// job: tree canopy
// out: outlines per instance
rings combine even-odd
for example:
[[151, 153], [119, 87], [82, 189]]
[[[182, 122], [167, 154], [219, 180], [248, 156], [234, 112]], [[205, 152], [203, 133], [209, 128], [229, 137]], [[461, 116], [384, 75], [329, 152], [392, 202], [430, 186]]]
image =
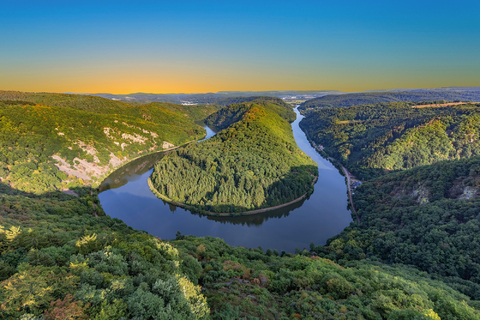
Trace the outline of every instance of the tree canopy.
[[196, 144], [192, 144], [167, 155], [157, 163], [151, 177], [152, 185], [159, 193], [176, 202], [184, 203], [197, 210], [221, 213], [228, 212], [240, 212], [283, 204], [298, 198], [311, 190], [314, 176], [318, 175], [315, 163], [299, 149], [295, 142], [291, 128], [285, 118], [290, 119], [293, 112], [290, 106], [281, 106], [260, 100], [241, 104], [234, 104], [219, 111], [208, 118], [206, 123], [213, 123], [216, 128], [226, 128], [210, 139]]

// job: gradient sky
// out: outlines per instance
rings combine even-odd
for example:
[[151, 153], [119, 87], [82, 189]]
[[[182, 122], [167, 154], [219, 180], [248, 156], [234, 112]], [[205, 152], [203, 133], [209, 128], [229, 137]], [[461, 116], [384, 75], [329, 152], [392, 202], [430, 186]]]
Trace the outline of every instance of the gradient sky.
[[446, 86], [480, 86], [480, 1], [277, 1], [101, 1], [47, 1], [2, 0], [0, 14], [0, 90], [63, 92], [116, 93], [149, 92], [157, 93], [282, 90], [325, 90], [360, 91], [372, 89], [441, 87]]

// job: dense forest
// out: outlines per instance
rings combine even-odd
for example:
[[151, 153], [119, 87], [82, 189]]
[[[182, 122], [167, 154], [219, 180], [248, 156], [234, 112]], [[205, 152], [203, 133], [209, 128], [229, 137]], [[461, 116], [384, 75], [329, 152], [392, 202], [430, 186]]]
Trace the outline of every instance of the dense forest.
[[[157, 163], [151, 177], [152, 186], [161, 194], [176, 202], [184, 203], [200, 211], [207, 211], [221, 213], [229, 212], [233, 213], [274, 206], [289, 202], [302, 196], [313, 189], [312, 183], [317, 173], [316, 163], [303, 153], [296, 145], [291, 128], [287, 120], [292, 120], [293, 110], [287, 105], [278, 105], [266, 100], [262, 100], [241, 104], [234, 104], [211, 116], [206, 122], [212, 121], [217, 128], [228, 127], [206, 141], [190, 145], [167, 155]], [[232, 120], [241, 119], [232, 124]]]
[[[101, 140], [102, 126], [111, 125], [131, 134], [145, 135], [144, 129], [164, 136], [169, 132], [180, 140], [204, 135], [201, 128], [190, 136], [183, 131], [168, 131], [168, 125], [195, 130], [194, 123], [215, 110], [153, 103], [149, 106], [134, 106], [98, 98], [70, 95], [29, 94], [2, 92], [0, 104], [2, 180], [0, 184], [0, 318], [6, 319], [41, 320], [86, 319], [105, 320], [146, 319], [373, 319], [480, 319], [479, 223], [480, 219], [480, 157], [463, 153], [466, 142], [475, 147], [477, 120], [474, 105], [417, 110], [398, 103], [398, 114], [394, 105], [370, 106], [377, 113], [378, 126], [373, 122], [364, 135], [375, 134], [382, 136], [389, 131], [388, 116], [393, 122], [408, 118], [415, 124], [396, 138], [410, 137], [408, 130], [433, 125], [437, 136], [444, 130], [456, 153], [449, 149], [449, 162], [440, 157], [430, 164], [382, 174], [370, 179], [355, 190], [354, 203], [361, 220], [359, 227], [353, 224], [323, 246], [310, 245], [310, 250], [298, 249], [294, 253], [230, 246], [219, 238], [186, 236], [178, 232], [176, 239], [164, 240], [131, 228], [121, 221], [104, 215], [95, 190], [79, 182], [69, 185], [73, 192], [69, 194], [59, 191], [65, 181], [50, 157], [56, 153], [66, 158], [92, 155], [73, 142], [99, 138], [96, 155], [100, 160], [102, 148], [113, 148], [116, 144]], [[213, 138], [178, 149], [160, 160], [157, 171], [174, 164], [176, 172], [222, 181], [220, 198], [237, 199], [234, 191], [245, 190], [246, 199], [258, 200], [259, 190], [277, 178], [273, 195], [282, 200], [289, 200], [281, 193], [290, 187], [290, 197], [302, 188], [309, 189], [317, 168], [296, 146], [289, 124], [292, 109], [263, 100], [234, 105], [211, 116], [210, 121], [219, 128], [230, 124]], [[354, 127], [356, 123], [332, 124], [327, 116], [316, 119], [331, 128], [336, 125]], [[372, 110], [365, 106], [365, 117], [374, 118]], [[348, 119], [341, 116], [336, 122], [361, 120], [355, 117]], [[315, 139], [321, 139], [322, 129], [316, 126]], [[351, 157], [356, 159], [359, 150], [352, 148]], [[110, 149], [128, 156], [128, 150]], [[262, 191], [266, 201], [272, 189]], [[144, 161], [157, 161], [154, 154]], [[232, 209], [231, 205], [221, 205], [221, 209]], [[132, 149], [132, 155], [145, 149]]]
[[466, 158], [480, 154], [480, 104], [470, 104], [436, 107], [413, 108], [416, 104], [409, 102], [364, 105], [347, 108], [327, 108], [310, 113], [300, 124], [301, 128], [306, 131], [311, 139], [324, 147], [327, 154], [341, 162], [351, 172], [362, 180], [382, 175], [388, 172], [408, 169], [421, 165], [431, 164], [442, 160]]
[[[250, 106], [249, 104], [243, 102], [250, 102], [254, 100], [254, 103], [266, 106], [275, 112], [290, 123], [296, 119], [295, 113], [292, 109], [292, 107], [287, 104], [282, 100], [277, 98], [261, 97], [250, 97], [255, 99], [247, 99], [247, 101], [237, 102], [228, 105], [228, 108], [223, 108], [207, 117], [204, 121], [211, 129], [218, 132], [241, 120], [245, 112], [249, 110]], [[244, 100], [235, 98], [234, 101]]]
[[189, 255], [154, 237], [126, 226], [122, 221], [105, 216], [95, 217], [92, 206], [97, 196], [90, 194], [90, 188], [83, 187], [74, 189], [78, 196], [68, 195], [58, 191], [38, 195], [21, 192], [0, 182], [0, 206], [2, 214], [0, 222], [0, 316], [4, 319], [158, 319], [201, 319], [206, 317], [210, 311], [197, 283], [201, 272], [200, 263]]
[[348, 107], [367, 104], [386, 103], [408, 101], [412, 102], [429, 101], [463, 101], [480, 102], [480, 91], [472, 89], [470, 90], [433, 90], [429, 91], [425, 90], [414, 91], [378, 92], [367, 92], [332, 95], [327, 95], [309, 100], [301, 104], [299, 110], [303, 113], [323, 108], [340, 107]]
[[365, 259], [382, 261], [388, 263], [413, 265], [436, 276], [454, 288], [475, 299], [480, 299], [480, 175], [480, 155], [468, 159], [444, 161], [431, 165], [423, 166], [373, 179], [365, 182], [355, 190], [353, 201], [361, 222], [360, 226], [351, 226], [335, 237], [329, 240], [326, 246], [319, 246], [314, 249], [320, 256], [334, 260], [344, 265], [349, 260]]
[[478, 232], [480, 228], [480, 204], [479, 200], [480, 190], [480, 144], [478, 139], [480, 126], [480, 104], [468, 104], [438, 107], [426, 103], [414, 108], [419, 103], [405, 102], [356, 106], [347, 108], [327, 108], [310, 113], [301, 123], [302, 127], [316, 143], [323, 145], [325, 154], [345, 165], [357, 177], [365, 182], [354, 190], [353, 202], [361, 223], [347, 228], [339, 235], [330, 239], [325, 246], [312, 246], [312, 250], [321, 256], [345, 265], [356, 260], [382, 261], [391, 264], [416, 266], [472, 298], [480, 300], [480, 269]]
[[474, 308], [478, 303], [461, 294], [439, 281], [433, 280], [426, 274], [405, 266], [391, 267], [373, 262], [351, 262], [349, 267], [343, 267], [331, 261], [310, 253], [306, 250], [291, 254], [280, 253], [275, 250], [249, 249], [241, 247], [231, 247], [221, 239], [209, 237], [205, 238], [178, 235], [177, 240], [172, 242], [175, 247], [199, 259], [202, 266], [202, 274], [199, 281], [212, 311], [213, 319], [391, 319], [480, 319], [480, 312]]
[[22, 192], [0, 183], [0, 205], [2, 212], [0, 232], [0, 315], [6, 319], [94, 319], [98, 320], [143, 319], [326, 319], [480, 319], [477, 302], [420, 272], [404, 267], [391, 267], [373, 262], [350, 262], [351, 266], [346, 268], [304, 250], [294, 254], [277, 251], [228, 246], [222, 239], [199, 238], [177, 234], [177, 240], [165, 241], [126, 226], [122, 221], [105, 216], [94, 217], [91, 204], [94, 199], [89, 188], [76, 188], [79, 197], [56, 192], [39, 195]]
[[[182, 106], [156, 103], [143, 106], [134, 106], [101, 98], [82, 95], [36, 94], [2, 91], [0, 95], [0, 178], [20, 190], [39, 193], [81, 185], [97, 181], [114, 167], [142, 153], [157, 151], [203, 137], [206, 131], [194, 122], [202, 119], [219, 108], [215, 107]], [[61, 166], [62, 170], [57, 169], [57, 165]]]

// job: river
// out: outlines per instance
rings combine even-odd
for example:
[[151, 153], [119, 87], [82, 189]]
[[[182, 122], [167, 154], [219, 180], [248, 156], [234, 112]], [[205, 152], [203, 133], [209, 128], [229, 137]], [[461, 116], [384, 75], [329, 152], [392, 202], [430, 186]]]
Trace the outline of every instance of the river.
[[[149, 189], [147, 179], [153, 171], [154, 164], [163, 157], [164, 153], [157, 153], [140, 158], [113, 172], [100, 186], [100, 201], [105, 212], [113, 218], [120, 219], [133, 228], [146, 231], [163, 239], [172, 239], [179, 230], [183, 235], [208, 236], [223, 238], [230, 245], [250, 248], [275, 249], [288, 252], [294, 252], [296, 248], [308, 248], [310, 243], [325, 244], [327, 239], [339, 233], [353, 221], [350, 212], [347, 208], [347, 191], [345, 179], [331, 163], [321, 157], [309, 143], [299, 124], [303, 117], [295, 108], [297, 118], [292, 124], [293, 133], [298, 146], [319, 165], [319, 177], [313, 193], [309, 198], [283, 208], [256, 215], [235, 217], [213, 217], [197, 214], [169, 204], [155, 197]], [[213, 131], [206, 127], [207, 131], [206, 139], [214, 135]]]

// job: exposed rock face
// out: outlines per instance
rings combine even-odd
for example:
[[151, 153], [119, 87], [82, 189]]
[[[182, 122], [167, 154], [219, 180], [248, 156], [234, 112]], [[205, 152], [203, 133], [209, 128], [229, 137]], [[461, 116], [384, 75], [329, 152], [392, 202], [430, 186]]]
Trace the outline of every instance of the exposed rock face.
[[[122, 133], [120, 129], [116, 128], [104, 127], [103, 129], [105, 134], [107, 138], [114, 140], [120, 140], [118, 141], [114, 141], [115, 145], [120, 145], [123, 151], [128, 145], [136, 143], [141, 144], [146, 144], [150, 138], [154, 145], [158, 144], [157, 143], [156, 138], [158, 138], [158, 134], [154, 132], [131, 125], [127, 124], [126, 122], [122, 122], [122, 124], [128, 127], [137, 129], [142, 131], [142, 132], [151, 136], [151, 138], [147, 136], [147, 137], [137, 133], [129, 134], [131, 133]], [[124, 142], [118, 142], [123, 141]]]
[[266, 276], [262, 274], [260, 274], [259, 277], [260, 282], [261, 286], [266, 286], [268, 284], [268, 280]]
[[416, 202], [421, 205], [429, 202], [429, 191], [422, 185], [417, 188], [413, 190], [410, 196], [414, 199], [416, 199]]
[[457, 198], [460, 199], [471, 199], [477, 197], [478, 193], [478, 189], [474, 187], [468, 186], [466, 186], [463, 191], [463, 193]]
[[109, 164], [105, 166], [100, 166], [97, 162], [91, 163], [83, 159], [74, 158], [74, 165], [72, 166], [59, 156], [57, 154], [51, 157], [59, 162], [56, 165], [60, 170], [68, 175], [74, 176], [85, 181], [89, 181], [93, 177], [99, 177], [105, 174], [112, 168], [118, 167], [122, 164], [127, 161], [127, 158], [120, 159], [111, 152]]
[[95, 146], [88, 145], [82, 141], [80, 140], [74, 144], [77, 144], [82, 150], [88, 154], [92, 155], [95, 163], [99, 163], [100, 161], [96, 155], [97, 154], [97, 150], [93, 147]]
[[171, 148], [175, 146], [175, 145], [166, 141], [163, 141], [163, 143], [162, 148], [165, 149]]
[[470, 176], [468, 177], [461, 177], [455, 180], [448, 191], [448, 197], [452, 199], [462, 199], [467, 200], [476, 198], [480, 196], [480, 189], [479, 185], [480, 179], [479, 177], [474, 177]]
[[129, 140], [135, 143], [144, 144], [147, 139], [147, 138], [144, 137], [138, 134], [130, 135], [132, 134], [122, 133], [122, 139]]
[[417, 204], [421, 205], [429, 203], [430, 191], [422, 184], [417, 184], [412, 190], [410, 193], [408, 190], [406, 190], [405, 186], [397, 186], [394, 190], [394, 197], [398, 198], [399, 199], [403, 197], [403, 196], [407, 196], [413, 199]]
[[[93, 143], [78, 140], [72, 142], [84, 151], [88, 155], [93, 156], [93, 162], [75, 157], [72, 165], [64, 159], [58, 154], [52, 156], [57, 162], [56, 166], [63, 172], [70, 176], [74, 176], [85, 181], [89, 181], [94, 177], [99, 177], [103, 176], [111, 170], [125, 163], [130, 158], [124, 157], [120, 160], [114, 153], [110, 153], [110, 160], [108, 164], [104, 166], [100, 165], [100, 161], [97, 155], [97, 151]], [[128, 133], [124, 132], [119, 128], [104, 127], [103, 132], [108, 139], [112, 140], [115, 145], [121, 147], [122, 151], [134, 144], [146, 145], [144, 149], [138, 152], [138, 154], [147, 151], [153, 151], [159, 149], [160, 145], [164, 149], [169, 149], [176, 146], [168, 141], [155, 141], [160, 136], [156, 133], [124, 122], [120, 123], [127, 127], [136, 129], [141, 131], [137, 133], [133, 132]], [[57, 132], [57, 134], [65, 137], [64, 132]], [[72, 150], [72, 145], [66, 148]], [[117, 119], [114, 123], [118, 123]], [[56, 128], [57, 131], [60, 129]]]

